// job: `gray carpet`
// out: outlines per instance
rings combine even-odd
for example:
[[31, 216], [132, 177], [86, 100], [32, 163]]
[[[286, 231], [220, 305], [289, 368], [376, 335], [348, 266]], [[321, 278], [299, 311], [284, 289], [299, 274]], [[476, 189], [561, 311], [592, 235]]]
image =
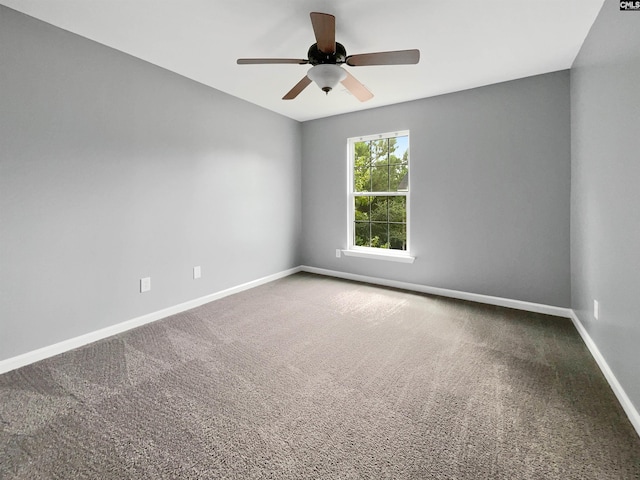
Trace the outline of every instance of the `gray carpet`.
[[568, 319], [394, 290], [307, 274], [297, 274], [0, 376], [0, 479], [16, 479], [297, 478], [350, 479], [640, 479], [640, 441], [586, 348]]

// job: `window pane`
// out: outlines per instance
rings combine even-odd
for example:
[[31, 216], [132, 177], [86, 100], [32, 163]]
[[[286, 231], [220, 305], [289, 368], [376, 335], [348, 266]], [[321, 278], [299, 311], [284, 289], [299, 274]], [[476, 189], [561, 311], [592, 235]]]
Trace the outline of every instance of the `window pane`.
[[408, 167], [405, 165], [391, 165], [390, 168], [389, 178], [390, 184], [390, 191], [394, 192], [397, 191], [408, 191]]
[[395, 140], [395, 144], [391, 147], [390, 158], [389, 163], [394, 164], [402, 163], [407, 165], [409, 156], [408, 147], [408, 136], [401, 136], [390, 140]]
[[389, 240], [390, 248], [400, 250], [406, 250], [406, 224], [390, 224], [389, 233]]
[[371, 167], [371, 191], [376, 192], [385, 192], [389, 191], [389, 166], [384, 166], [382, 167]]
[[358, 167], [354, 169], [354, 192], [366, 192], [371, 191], [370, 179], [371, 181], [370, 168], [368, 167]]
[[389, 222], [397, 222], [406, 223], [406, 197], [402, 196], [395, 196], [391, 197], [388, 197], [388, 216]]
[[360, 221], [370, 221], [370, 205], [373, 197], [363, 196], [354, 196], [355, 214], [355, 220]]
[[354, 245], [361, 246], [370, 247], [370, 222], [355, 222], [354, 235]]
[[379, 248], [389, 248], [388, 237], [389, 223], [371, 223], [371, 246]]
[[370, 142], [356, 142], [354, 145], [354, 167], [358, 167], [369, 166], [371, 161]]
[[372, 197], [371, 208], [371, 221], [388, 222], [388, 197]]
[[371, 161], [372, 165], [379, 166], [383, 166], [388, 165], [388, 139], [377, 140], [371, 141]]

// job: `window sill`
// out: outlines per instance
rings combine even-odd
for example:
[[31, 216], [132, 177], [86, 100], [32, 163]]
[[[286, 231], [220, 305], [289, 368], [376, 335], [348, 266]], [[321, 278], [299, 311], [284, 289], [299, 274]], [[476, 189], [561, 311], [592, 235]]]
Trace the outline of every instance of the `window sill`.
[[341, 252], [346, 256], [357, 257], [388, 261], [398, 262], [403, 263], [413, 263], [416, 258], [407, 254], [398, 254], [382, 252], [375, 252], [356, 250], [350, 250], [346, 249]]

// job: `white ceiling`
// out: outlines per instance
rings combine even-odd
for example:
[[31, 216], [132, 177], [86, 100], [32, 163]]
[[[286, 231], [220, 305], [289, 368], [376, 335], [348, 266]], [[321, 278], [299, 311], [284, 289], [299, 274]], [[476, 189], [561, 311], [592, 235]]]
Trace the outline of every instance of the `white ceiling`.
[[[2, 4], [72, 32], [101, 43], [296, 120], [302, 121], [417, 99], [569, 68], [605, 0], [174, 0], [0, 0]], [[281, 97], [307, 73], [309, 65], [235, 65], [237, 57], [269, 57], [306, 58], [308, 49], [315, 41], [309, 17], [311, 10], [336, 15], [336, 40], [345, 46], [348, 54], [417, 48], [422, 52], [419, 65], [397, 66], [345, 67], [375, 94], [372, 100], [361, 104], [340, 85], [327, 96], [313, 83], [294, 100], [284, 101]]]

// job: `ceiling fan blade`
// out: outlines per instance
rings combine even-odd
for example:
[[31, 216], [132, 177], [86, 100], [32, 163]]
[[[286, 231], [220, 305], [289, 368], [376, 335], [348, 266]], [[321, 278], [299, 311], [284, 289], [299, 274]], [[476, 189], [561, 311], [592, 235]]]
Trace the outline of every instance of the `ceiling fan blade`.
[[332, 54], [336, 52], [335, 31], [335, 17], [329, 14], [313, 12], [310, 15], [313, 28], [316, 39], [318, 49], [325, 54]]
[[349, 90], [349, 92], [362, 102], [364, 102], [373, 98], [373, 94], [361, 83], [352, 75], [348, 71], [346, 78], [340, 82]]
[[346, 61], [347, 65], [352, 66], [388, 65], [417, 64], [420, 58], [420, 51], [416, 49], [406, 50], [373, 53], [353, 55], [347, 56]]
[[237, 60], [237, 64], [241, 65], [256, 64], [307, 64], [309, 60], [305, 59], [297, 59], [275, 58], [242, 58]]
[[283, 100], [290, 100], [295, 98], [313, 81], [309, 77], [305, 76], [283, 97]]

